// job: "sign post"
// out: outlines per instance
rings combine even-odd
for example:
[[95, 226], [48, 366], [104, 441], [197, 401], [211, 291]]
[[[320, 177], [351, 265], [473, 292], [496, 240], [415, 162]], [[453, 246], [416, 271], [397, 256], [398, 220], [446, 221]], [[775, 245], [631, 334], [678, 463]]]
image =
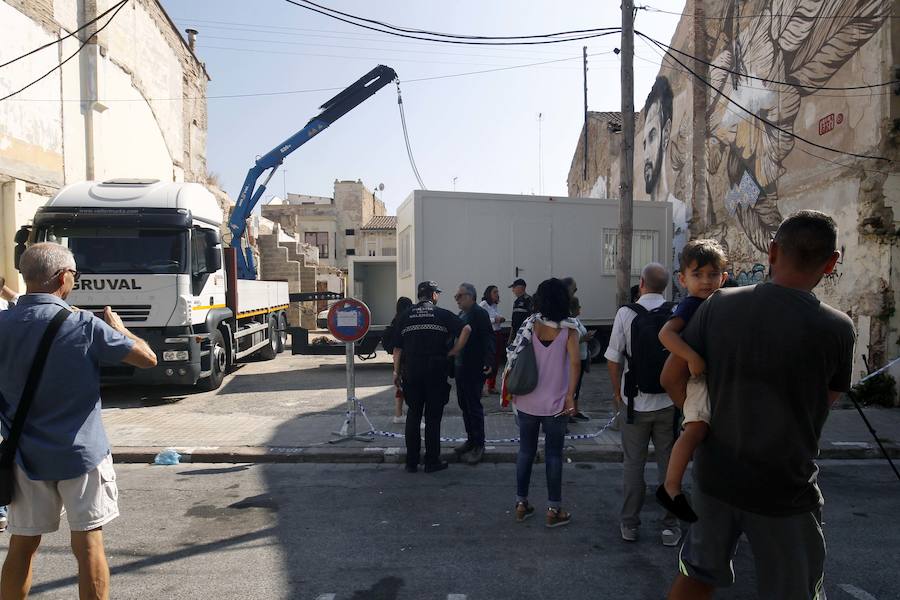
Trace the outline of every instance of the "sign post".
[[[334, 432], [339, 438], [328, 443], [338, 443], [351, 440], [368, 442], [372, 439], [364, 436], [373, 432], [374, 428], [357, 398], [355, 392], [355, 342], [363, 338], [368, 331], [371, 323], [371, 315], [369, 309], [363, 302], [353, 299], [344, 299], [333, 304], [328, 313], [328, 330], [337, 339], [345, 343], [346, 349], [347, 397], [347, 410], [344, 422], [339, 432]], [[370, 428], [362, 434], [357, 433], [357, 413], [361, 414]]]

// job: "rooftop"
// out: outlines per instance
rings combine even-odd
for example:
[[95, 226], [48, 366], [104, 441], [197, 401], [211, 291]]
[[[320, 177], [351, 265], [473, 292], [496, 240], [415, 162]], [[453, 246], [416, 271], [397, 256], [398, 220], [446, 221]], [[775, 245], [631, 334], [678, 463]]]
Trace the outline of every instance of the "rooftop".
[[397, 216], [375, 216], [361, 228], [361, 230], [374, 231], [395, 231], [397, 227]]

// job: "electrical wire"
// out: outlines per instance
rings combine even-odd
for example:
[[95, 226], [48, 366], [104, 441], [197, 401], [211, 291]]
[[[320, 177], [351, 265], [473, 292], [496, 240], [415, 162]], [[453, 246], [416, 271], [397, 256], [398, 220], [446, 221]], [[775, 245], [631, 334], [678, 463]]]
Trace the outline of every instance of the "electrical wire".
[[[196, 100], [237, 99], [242, 98], [276, 96], [310, 93], [339, 91], [345, 89], [344, 87], [328, 87], [322, 88], [236, 94], [211, 95], [196, 97], [146, 98], [124, 99], [103, 99], [103, 103], [120, 102], [180, 101]], [[535, 67], [553, 63], [575, 60], [582, 60], [582, 56], [575, 56], [567, 58], [532, 63], [500, 67], [491, 69], [409, 79], [405, 83], [413, 83], [462, 77], [525, 68]], [[59, 102], [59, 99], [34, 99], [24, 98], [10, 100], [14, 102]], [[610, 54], [611, 50], [604, 52], [588, 54], [589, 57]], [[80, 102], [82, 100], [74, 99], [61, 101]]]
[[[647, 63], [653, 66], [684, 74], [690, 75], [692, 74], [678, 67], [666, 63], [669, 59], [665, 55], [661, 54], [660, 50], [642, 38], [639, 39], [650, 49], [662, 58], [662, 63], [635, 54], [633, 58]], [[871, 98], [877, 96], [888, 96], [894, 93], [889, 90], [877, 92], [871, 91], [867, 93], [853, 94], [831, 94], [815, 93], [815, 97], [820, 98]], [[746, 84], [740, 86], [750, 89], [765, 91], [772, 91], [768, 88]]]
[[271, 55], [304, 56], [356, 60], [363, 60], [380, 62], [403, 63], [412, 63], [442, 65], [460, 65], [481, 66], [502, 67], [509, 65], [495, 63], [464, 61], [447, 61], [393, 57], [386, 59], [373, 56], [354, 56], [307, 52], [295, 52], [287, 50], [264, 50], [256, 48], [249, 48], [201, 44], [196, 47], [202, 50], [220, 50]]
[[[276, 26], [263, 24], [244, 24], [232, 22], [207, 21], [199, 19], [183, 19], [179, 18], [175, 21], [186, 26], [200, 26], [206, 29], [247, 32], [296, 37], [295, 32], [302, 32], [304, 38], [321, 38], [341, 40], [360, 41], [371, 43], [397, 44], [403, 46], [434, 47], [434, 43], [402, 39], [365, 31], [344, 31]], [[546, 58], [550, 55], [568, 55], [568, 52], [554, 51], [548, 48], [533, 49], [514, 47], [499, 48], [485, 47], [494, 50], [493, 56], [498, 51], [515, 53], [516, 57], [521, 57], [526, 54], [536, 55], [536, 58]], [[327, 33], [337, 33], [342, 35], [327, 35]]]
[[867, 155], [840, 150], [814, 142], [780, 126], [773, 122], [758, 115], [733, 99], [717, 88], [710, 82], [688, 67], [675, 56], [666, 51], [667, 55], [698, 80], [714, 91], [718, 95], [722, 96], [727, 101], [755, 119], [776, 130], [811, 146], [831, 152], [864, 159], [873, 159], [892, 163], [893, 161], [887, 157]]
[[[381, 29], [362, 23], [356, 22], [302, 3], [295, 0], [284, 0], [288, 3], [354, 26], [399, 37], [434, 42], [468, 45], [482, 45], [505, 46], [550, 44], [596, 38], [620, 32], [622, 28], [598, 28], [599, 33], [595, 33], [560, 39], [546, 39], [527, 41], [472, 41], [479, 39], [475, 36], [466, 36], [466, 39], [439, 39], [404, 33], [398, 31]], [[544, 37], [553, 36], [561, 34], [545, 34]]]
[[408, 156], [413, 173], [419, 183], [420, 189], [427, 190], [427, 188], [424, 184], [415, 163], [409, 138], [402, 98], [399, 79], [396, 80], [399, 109], [403, 134]]
[[668, 45], [635, 30], [634, 34], [644, 38], [661, 48], [672, 51], [713, 68], [746, 78], [769, 83], [802, 89], [818, 91], [822, 90], [835, 91], [847, 91], [891, 86], [900, 83], [900, 80], [894, 80], [872, 84], [857, 86], [810, 86], [802, 84], [764, 78], [733, 70], [710, 62]]
[[[778, 18], [795, 16], [794, 15], [781, 13], [720, 16], [714, 16], [684, 13], [661, 9], [648, 5], [636, 6], [634, 10], [643, 10], [649, 12], [659, 13], [706, 20], [718, 20], [759, 18], [771, 17]], [[862, 15], [848, 15], [823, 15], [804, 18], [808, 19], [821, 20], [829, 19], [850, 18], [862, 19], [861, 18], [873, 19], [888, 18], [900, 18], [895, 15], [889, 14], [866, 17]]]
[[112, 14], [107, 22], [96, 30], [93, 34], [80, 44], [79, 48], [71, 55], [40, 77], [21, 88], [1, 98], [0, 102], [4, 101], [35, 85], [56, 71], [60, 69], [73, 58], [78, 55], [85, 46], [114, 20], [123, 7], [127, 4], [128, 0], [123, 0]]
[[412, 28], [405, 28], [397, 26], [384, 22], [357, 16], [318, 4], [310, 0], [299, 0], [302, 2], [328, 12], [338, 14], [351, 19], [355, 19], [401, 32], [459, 39], [501, 40], [524, 39], [532, 39], [573, 35], [577, 35], [607, 30], [611, 28], [605, 28], [574, 30], [547, 34], [526, 35], [518, 36], [484, 36], [451, 34]]
[[70, 37], [74, 36], [99, 20], [111, 12], [117, 9], [120, 5], [128, 2], [128, 0], [122, 0], [119, 4], [114, 5], [95, 18], [87, 22], [83, 25], [65, 36], [43, 45], [17, 57], [0, 64], [0, 69], [47, 48], [58, 44]]

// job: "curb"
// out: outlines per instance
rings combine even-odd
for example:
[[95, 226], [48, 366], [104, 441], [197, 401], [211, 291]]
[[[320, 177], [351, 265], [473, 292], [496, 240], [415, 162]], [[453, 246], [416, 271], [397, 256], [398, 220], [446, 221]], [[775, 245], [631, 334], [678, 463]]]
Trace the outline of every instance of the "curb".
[[[327, 446], [275, 447], [259, 446], [249, 447], [175, 448], [181, 455], [181, 463], [257, 463], [261, 464], [288, 463], [355, 464], [403, 464], [406, 455], [405, 448], [372, 446], [364, 447]], [[571, 462], [622, 463], [622, 450], [617, 446], [570, 446], [564, 449], [565, 457]], [[854, 443], [847, 446], [836, 446], [829, 444], [821, 449], [819, 459], [883, 460], [883, 456], [876, 444]], [[164, 448], [139, 447], [115, 447], [112, 451], [116, 464], [153, 464], [156, 454]], [[516, 462], [517, 446], [505, 446], [487, 446], [482, 462], [492, 464]], [[442, 449], [442, 459], [452, 463], [460, 463], [459, 457], [448, 448]], [[900, 446], [891, 443], [885, 447], [892, 459], [900, 459]], [[543, 462], [543, 451], [539, 449], [537, 461]], [[654, 458], [651, 450], [647, 460]]]

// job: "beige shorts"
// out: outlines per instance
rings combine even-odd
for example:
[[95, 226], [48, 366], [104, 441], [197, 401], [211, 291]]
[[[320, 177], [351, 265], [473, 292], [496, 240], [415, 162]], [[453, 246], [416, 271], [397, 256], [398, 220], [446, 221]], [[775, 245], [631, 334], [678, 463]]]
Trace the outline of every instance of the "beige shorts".
[[77, 478], [58, 481], [44, 481], [32, 480], [17, 466], [15, 472], [15, 484], [14, 497], [9, 507], [8, 526], [11, 535], [34, 536], [56, 532], [59, 528], [61, 515], [66, 514], [71, 531], [89, 531], [107, 524], [118, 516], [116, 476], [110, 454], [93, 470]]
[[709, 424], [711, 417], [708, 390], [705, 378], [701, 377], [691, 377], [687, 384], [686, 396], [682, 411], [684, 416], [683, 423], [696, 422], [701, 421]]

